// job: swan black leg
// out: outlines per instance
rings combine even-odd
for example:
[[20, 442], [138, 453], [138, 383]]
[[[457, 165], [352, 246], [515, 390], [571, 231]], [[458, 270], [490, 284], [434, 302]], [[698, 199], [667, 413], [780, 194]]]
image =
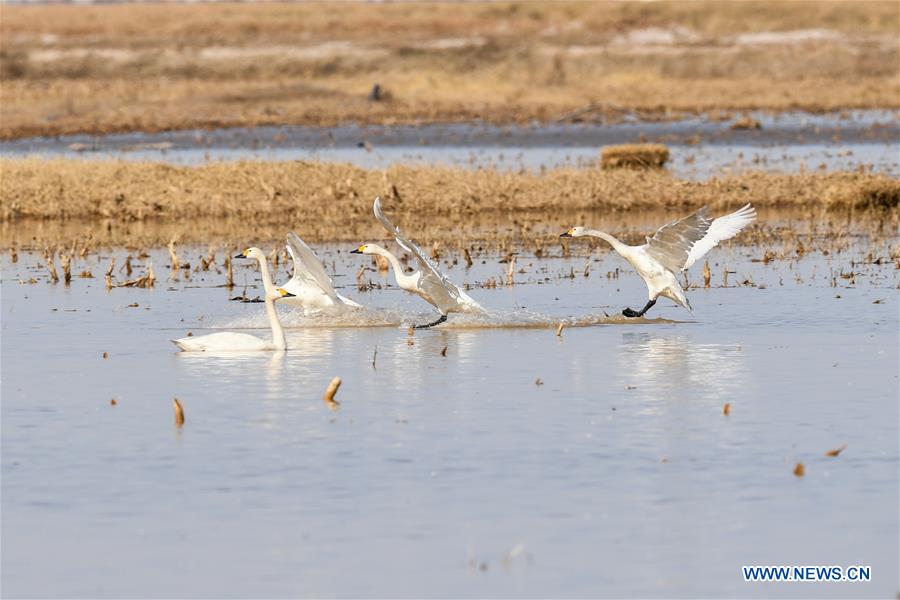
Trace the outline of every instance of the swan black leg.
[[414, 329], [423, 329], [432, 327], [444, 322], [448, 319], [446, 315], [441, 315], [440, 318], [435, 321], [434, 322], [422, 325], [418, 325], [414, 326]]
[[649, 309], [655, 305], [657, 299], [650, 299], [647, 303], [641, 310], [637, 312], [631, 309], [632, 308], [627, 308], [622, 311], [622, 314], [627, 317], [642, 317]]

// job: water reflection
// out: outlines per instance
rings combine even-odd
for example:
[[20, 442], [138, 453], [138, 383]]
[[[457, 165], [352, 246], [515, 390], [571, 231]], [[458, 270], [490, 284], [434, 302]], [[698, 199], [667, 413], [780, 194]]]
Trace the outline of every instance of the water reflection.
[[[283, 372], [286, 352], [282, 351], [267, 352], [251, 351], [239, 351], [237, 352], [175, 352], [179, 367], [183, 367], [189, 376], [201, 380], [214, 381], [219, 384], [229, 385], [245, 381], [250, 373], [257, 380], [256, 374], [263, 374], [261, 379], [276, 387]], [[277, 393], [277, 388], [270, 391]]]
[[621, 350], [617, 355], [620, 377], [622, 385], [633, 390], [634, 395], [651, 403], [655, 401], [664, 401], [673, 397], [682, 398], [686, 396], [708, 400], [721, 400], [746, 384], [747, 370], [741, 346], [732, 345], [696, 343], [688, 335], [680, 334], [664, 335], [648, 332], [624, 332], [622, 336]]

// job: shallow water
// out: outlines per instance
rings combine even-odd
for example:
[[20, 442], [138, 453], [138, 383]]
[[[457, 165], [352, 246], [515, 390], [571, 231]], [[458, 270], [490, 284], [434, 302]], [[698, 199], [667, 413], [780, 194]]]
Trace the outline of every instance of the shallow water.
[[788, 172], [823, 170], [852, 170], [861, 168], [900, 176], [900, 129], [897, 111], [872, 110], [830, 114], [785, 113], [777, 115], [750, 113], [762, 125], [760, 130], [731, 130], [731, 125], [740, 117], [714, 122], [703, 116], [671, 121], [650, 122], [627, 118], [621, 122], [598, 124], [560, 124], [508, 127], [480, 124], [449, 124], [410, 126], [269, 127], [170, 132], [155, 134], [138, 133], [103, 136], [76, 135], [57, 138], [35, 138], [4, 142], [0, 146], [0, 156], [38, 156], [94, 159], [101, 158], [162, 161], [180, 164], [194, 164], [222, 160], [317, 160], [353, 163], [364, 168], [384, 168], [393, 164], [434, 164], [519, 170], [596, 164], [601, 146], [645, 141], [665, 143], [672, 150], [668, 168], [678, 177], [703, 179], [713, 176], [757, 170]]
[[[585, 256], [517, 259], [516, 285], [485, 289], [476, 285], [507, 271], [495, 258], [447, 271], [451, 279], [475, 285], [468, 293], [500, 315], [484, 320], [453, 315], [446, 325], [409, 336], [404, 323], [434, 318], [426, 304], [391, 287], [358, 293], [353, 275], [362, 263], [344, 247], [318, 248], [342, 292], [371, 307], [372, 312], [341, 319], [316, 319], [283, 310], [290, 350], [283, 354], [215, 356], [179, 354], [167, 339], [231, 328], [266, 336], [261, 305], [227, 300], [244, 291], [219, 288], [225, 275], [209, 271], [167, 282], [165, 252], [150, 252], [159, 280], [155, 289], [103, 288], [108, 253], [77, 263], [76, 272], [88, 266], [98, 278], [48, 285], [40, 256], [20, 252], [18, 263], [2, 258], [2, 562], [4, 594], [11, 597], [566, 596], [722, 596], [887, 597], [898, 588], [898, 271], [891, 260], [872, 265], [863, 239], [848, 250], [762, 264], [760, 248], [719, 248], [709, 256], [714, 287], [691, 289], [693, 315], [662, 300], [649, 315], [675, 322], [632, 322], [614, 316], [622, 307], [643, 305], [646, 288], [617, 256], [597, 250], [584, 277]], [[747, 564], [872, 565], [872, 583], [749, 585], [740, 573]], [[325, 406], [320, 395], [335, 374], [343, 378], [336, 412]], [[254, 268], [240, 268], [234, 278], [250, 297], [259, 294]], [[184, 428], [173, 425], [172, 398], [178, 396], [186, 411]], [[602, 324], [555, 330], [561, 319]], [[372, 270], [365, 277], [384, 287], [390, 282]], [[791, 474], [797, 461], [807, 466], [804, 478]], [[848, 447], [834, 459], [824, 453], [843, 444]], [[730, 287], [720, 287], [727, 266]]]

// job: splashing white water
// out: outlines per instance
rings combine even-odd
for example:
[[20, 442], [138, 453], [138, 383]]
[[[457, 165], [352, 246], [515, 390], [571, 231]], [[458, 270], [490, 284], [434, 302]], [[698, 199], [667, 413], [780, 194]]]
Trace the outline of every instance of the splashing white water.
[[[491, 311], [485, 314], [461, 313], [450, 313], [447, 321], [437, 326], [438, 329], [542, 328], [554, 328], [562, 324], [566, 327], [583, 327], [607, 324], [656, 324], [681, 322], [662, 318], [650, 319], [625, 317], [619, 314], [591, 313], [575, 316], [557, 316], [521, 309], [512, 311]], [[337, 314], [319, 313], [310, 314], [298, 309], [280, 312], [281, 322], [286, 329], [309, 328], [395, 327], [404, 329], [434, 320], [436, 313], [411, 313], [395, 309], [373, 308], [364, 308], [342, 312]], [[268, 329], [268, 321], [263, 311], [254, 314], [240, 317], [215, 326], [216, 329]]]

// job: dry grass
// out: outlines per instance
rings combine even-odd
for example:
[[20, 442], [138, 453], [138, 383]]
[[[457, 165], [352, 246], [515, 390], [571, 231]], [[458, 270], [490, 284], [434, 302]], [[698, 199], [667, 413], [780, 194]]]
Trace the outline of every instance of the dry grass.
[[318, 223], [339, 223], [370, 214], [372, 201], [377, 194], [389, 198], [398, 211], [449, 217], [494, 211], [543, 212], [557, 210], [621, 210], [690, 207], [706, 204], [716, 208], [749, 202], [761, 207], [897, 208], [900, 191], [900, 181], [885, 175], [865, 173], [823, 173], [773, 174], [758, 172], [701, 181], [678, 180], [663, 170], [642, 171], [558, 168], [541, 173], [481, 170], [436, 166], [393, 166], [385, 170], [365, 169], [342, 163], [294, 161], [290, 162], [240, 162], [182, 166], [154, 163], [29, 158], [25, 159], [0, 159], [0, 170], [4, 183], [0, 191], [0, 220], [29, 219], [113, 219], [125, 222], [158, 219], [242, 218], [297, 220], [314, 215]]
[[524, 239], [540, 236], [546, 227], [568, 226], [593, 214], [664, 213], [706, 205], [721, 211], [751, 202], [761, 209], [827, 210], [871, 210], [896, 217], [900, 200], [900, 182], [887, 176], [862, 173], [745, 174], [700, 182], [675, 179], [664, 170], [647, 171], [558, 168], [541, 174], [455, 168], [395, 166], [385, 171], [363, 169], [344, 164], [297, 162], [238, 162], [179, 167], [164, 164], [77, 160], [0, 159], [0, 216], [4, 239], [23, 240], [16, 230], [73, 241], [84, 239], [89, 231], [98, 239], [128, 243], [205, 242], [246, 239], [282, 239], [287, 230], [296, 229], [312, 241], [354, 241], [385, 236], [371, 214], [373, 197], [381, 194], [394, 219], [422, 239], [439, 241], [503, 231]]
[[669, 149], [663, 144], [625, 144], [623, 145], [609, 146], [602, 148], [601, 161], [601, 166], [605, 168], [662, 168], [669, 158]]
[[[601, 3], [341, 4], [339, 12], [315, 3], [76, 5], [3, 6], [0, 25], [0, 137], [7, 139], [31, 135], [269, 124], [331, 124], [348, 120], [378, 123], [483, 119], [496, 122], [549, 121], [576, 110], [576, 118], [620, 115], [623, 108], [664, 116], [674, 111], [763, 108], [778, 110], [900, 106], [900, 83], [897, 78], [900, 7], [894, 2], [806, 2], [802, 5], [779, 2], [705, 2]], [[376, 103], [366, 98], [376, 82], [391, 98]]]

